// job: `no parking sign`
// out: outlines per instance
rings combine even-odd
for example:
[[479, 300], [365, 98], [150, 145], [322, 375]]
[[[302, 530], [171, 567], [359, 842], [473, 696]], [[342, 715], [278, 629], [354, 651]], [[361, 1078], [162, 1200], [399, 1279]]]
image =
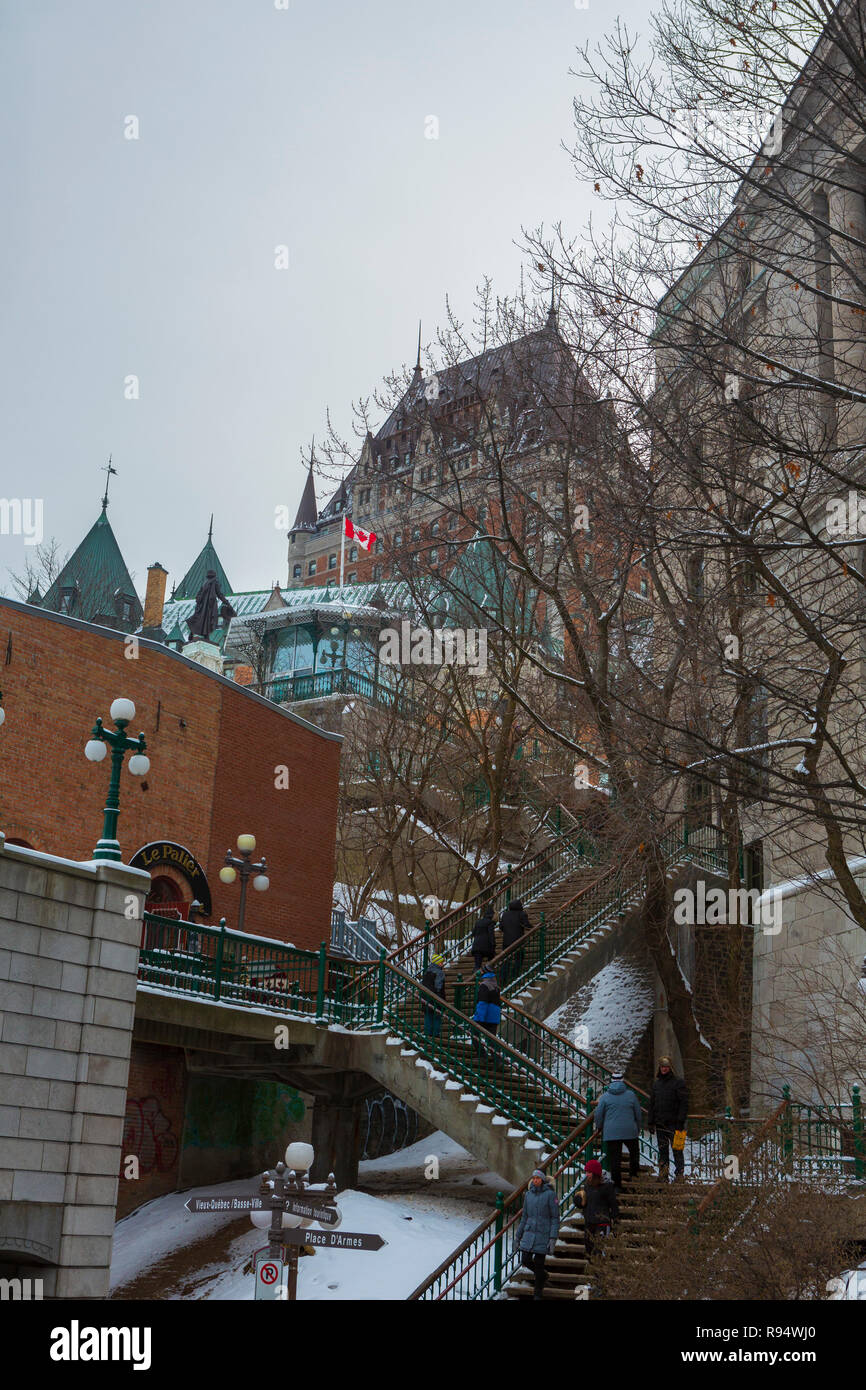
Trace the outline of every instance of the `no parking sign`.
[[255, 1300], [284, 1300], [286, 1296], [284, 1289], [284, 1274], [285, 1266], [282, 1259], [271, 1255], [267, 1246], [255, 1253], [254, 1267], [255, 1277]]

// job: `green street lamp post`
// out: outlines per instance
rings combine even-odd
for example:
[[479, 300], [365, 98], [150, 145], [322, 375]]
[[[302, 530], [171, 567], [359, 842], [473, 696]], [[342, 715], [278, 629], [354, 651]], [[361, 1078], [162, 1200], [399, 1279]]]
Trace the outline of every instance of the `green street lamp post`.
[[239, 874], [241, 879], [240, 898], [237, 929], [243, 932], [248, 881], [253, 877], [253, 888], [258, 892], [266, 891], [269, 886], [269, 879], [266, 874], [266, 860], [264, 855], [259, 863], [252, 862], [252, 854], [256, 847], [255, 837], [250, 834], [242, 834], [237, 837], [237, 847], [240, 853], [240, 858], [234, 857], [229, 849], [226, 854], [223, 867], [219, 870], [219, 879], [226, 885], [233, 883]]
[[117, 825], [120, 808], [120, 774], [125, 752], [134, 750], [128, 764], [130, 773], [136, 776], [146, 776], [151, 763], [144, 753], [146, 745], [143, 733], [139, 734], [137, 739], [126, 736], [126, 727], [135, 716], [135, 707], [132, 701], [123, 698], [114, 700], [110, 708], [110, 716], [116, 727], [114, 731], [104, 729], [101, 717], [97, 720], [85, 749], [85, 756], [92, 762], [102, 762], [110, 748], [112, 762], [110, 782], [104, 813], [103, 833], [93, 853], [93, 859], [120, 862], [122, 857], [117, 835]]

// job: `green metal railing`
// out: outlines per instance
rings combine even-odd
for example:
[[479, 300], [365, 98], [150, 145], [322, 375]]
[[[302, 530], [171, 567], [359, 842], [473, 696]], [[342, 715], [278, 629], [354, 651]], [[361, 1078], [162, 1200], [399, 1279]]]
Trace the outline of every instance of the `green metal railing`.
[[314, 953], [229, 929], [223, 919], [218, 927], [194, 924], [144, 912], [138, 974], [140, 984], [167, 992], [180, 993], [217, 1002], [363, 1025], [372, 1018], [375, 1001], [366, 992], [355, 989], [359, 976], [367, 971], [367, 964], [330, 956], [326, 942]]
[[345, 667], [322, 671], [274, 678], [253, 687], [260, 693], [276, 703], [305, 701], [340, 694], [355, 694], [385, 706], [397, 708], [400, 713], [410, 717], [416, 716], [423, 708], [416, 700], [399, 692], [387, 683]]
[[505, 1037], [495, 1036], [383, 958], [382, 983], [377, 998], [377, 1013], [400, 1040], [417, 1047], [432, 1070], [460, 1082], [529, 1137], [556, 1147], [586, 1111], [589, 1099], [542, 1065], [535, 1056], [512, 1045]]

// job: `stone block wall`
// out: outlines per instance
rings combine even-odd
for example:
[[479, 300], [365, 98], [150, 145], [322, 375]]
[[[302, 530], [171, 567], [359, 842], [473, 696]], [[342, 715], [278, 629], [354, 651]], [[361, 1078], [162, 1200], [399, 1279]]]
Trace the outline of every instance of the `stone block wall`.
[[102, 1298], [107, 1295], [135, 1000], [142, 906], [150, 875], [119, 864], [79, 863], [8, 845], [0, 833], [0, 1272], [7, 1277], [39, 1277], [46, 1297]]
[[[866, 1084], [866, 996], [860, 987], [861, 967], [866, 948], [866, 936], [831, 892], [832, 884], [786, 884], [781, 899], [781, 929], [774, 935], [756, 929], [753, 954], [752, 1111], [759, 1114], [778, 1103], [784, 1083], [789, 1084], [794, 1099], [823, 1103], [849, 1101], [853, 1083]], [[856, 875], [863, 890], [864, 875]]]

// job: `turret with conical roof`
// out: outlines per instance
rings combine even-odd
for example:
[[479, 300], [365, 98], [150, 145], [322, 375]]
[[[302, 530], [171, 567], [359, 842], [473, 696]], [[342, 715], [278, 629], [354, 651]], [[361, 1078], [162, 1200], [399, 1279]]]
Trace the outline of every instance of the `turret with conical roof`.
[[[40, 603], [45, 609], [66, 613], [71, 616], [126, 632], [133, 632], [141, 625], [143, 610], [107, 516], [108, 496], [108, 478], [99, 517], [49, 588]], [[116, 472], [109, 461], [108, 476]]]
[[313, 468], [313, 456], [311, 451], [310, 461], [307, 478], [294, 524], [289, 535], [299, 531], [315, 531], [318, 515]]
[[221, 592], [227, 594], [233, 592], [231, 584], [215, 550], [212, 539], [213, 515], [211, 515], [208, 537], [203, 548], [187, 572], [172, 591], [172, 599], [195, 598], [205, 581], [209, 569], [215, 572]]

